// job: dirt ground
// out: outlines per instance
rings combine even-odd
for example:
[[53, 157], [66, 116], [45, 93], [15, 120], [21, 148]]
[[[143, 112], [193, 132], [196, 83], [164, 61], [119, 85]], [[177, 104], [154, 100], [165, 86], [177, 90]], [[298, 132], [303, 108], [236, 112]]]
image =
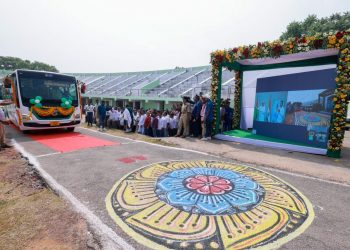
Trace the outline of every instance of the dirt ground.
[[0, 249], [98, 249], [99, 247], [89, 231], [87, 223], [76, 213], [60, 198], [49, 189], [45, 185], [28, 164], [26, 160], [19, 155], [13, 148], [0, 151]]

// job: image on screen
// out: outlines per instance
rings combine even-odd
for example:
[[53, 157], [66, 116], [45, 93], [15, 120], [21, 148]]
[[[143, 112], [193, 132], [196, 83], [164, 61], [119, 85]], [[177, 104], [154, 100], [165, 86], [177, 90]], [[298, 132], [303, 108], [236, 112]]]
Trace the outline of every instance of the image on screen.
[[332, 102], [334, 90], [328, 89], [318, 89], [320, 90], [289, 91], [287, 99], [286, 114], [285, 124], [300, 126], [306, 126], [308, 133], [308, 141], [314, 141], [325, 142], [327, 137], [327, 132], [330, 126], [331, 118], [331, 113], [333, 106], [333, 102]]
[[285, 120], [286, 110], [287, 93], [289, 93], [285, 91], [283, 92], [267, 92], [257, 93], [256, 98], [254, 117], [254, 120], [262, 122], [280, 123], [284, 123]]
[[297, 126], [304, 126], [307, 130], [307, 140], [310, 141], [326, 142], [327, 138], [327, 133], [330, 126], [331, 118], [331, 113], [333, 106], [333, 102], [332, 102], [334, 90], [328, 89], [319, 89], [315, 90], [290, 91], [272, 92], [262, 92], [256, 94], [256, 99], [254, 116], [254, 120], [259, 122], [278, 123]]
[[253, 123], [253, 133], [270, 137], [292, 141], [323, 148], [327, 147], [328, 138], [332, 114], [335, 83], [334, 81], [335, 73], [334, 69], [323, 70], [262, 78], [257, 79], [257, 86], [255, 100]]

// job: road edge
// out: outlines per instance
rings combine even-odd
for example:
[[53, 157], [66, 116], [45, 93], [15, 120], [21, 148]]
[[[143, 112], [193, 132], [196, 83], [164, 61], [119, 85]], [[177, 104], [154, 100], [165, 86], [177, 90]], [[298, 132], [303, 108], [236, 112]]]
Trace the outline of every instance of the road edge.
[[11, 141], [16, 150], [24, 157], [28, 159], [28, 161], [32, 166], [45, 181], [50, 188], [54, 191], [61, 197], [70, 203], [75, 211], [79, 213], [86, 220], [93, 232], [95, 234], [100, 238], [100, 242], [103, 249], [128, 249], [133, 250], [134, 248], [122, 238], [115, 233], [112, 229], [105, 224], [91, 211], [84, 205], [70, 192], [66, 188], [61, 185], [48, 173], [42, 168], [40, 164], [35, 157], [28, 152], [13, 138]]

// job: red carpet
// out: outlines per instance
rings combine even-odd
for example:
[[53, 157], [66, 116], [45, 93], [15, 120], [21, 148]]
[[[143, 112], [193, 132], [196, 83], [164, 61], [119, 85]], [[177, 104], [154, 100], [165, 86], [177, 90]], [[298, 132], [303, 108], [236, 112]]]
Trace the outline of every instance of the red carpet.
[[96, 147], [116, 145], [120, 144], [115, 142], [100, 139], [75, 132], [52, 132], [50, 133], [40, 132], [40, 134], [34, 134], [28, 135], [30, 138], [56, 151], [63, 152], [68, 152], [83, 149]]

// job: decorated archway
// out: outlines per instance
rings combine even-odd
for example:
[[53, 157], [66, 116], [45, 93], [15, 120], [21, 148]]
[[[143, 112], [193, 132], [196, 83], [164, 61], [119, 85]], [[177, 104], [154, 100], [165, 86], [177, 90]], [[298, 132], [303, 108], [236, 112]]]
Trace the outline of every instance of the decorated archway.
[[[240, 46], [232, 49], [220, 50], [214, 51], [211, 55], [212, 72], [211, 95], [212, 100], [216, 105], [214, 113], [214, 133], [218, 135], [220, 122], [218, 118], [221, 102], [221, 73], [223, 68], [227, 68], [235, 71], [234, 110], [234, 114], [232, 123], [234, 129], [241, 129], [242, 101], [242, 92], [243, 73], [248, 71], [257, 70], [270, 70], [280, 68], [301, 67], [328, 65], [335, 64], [335, 84], [332, 96], [332, 106], [329, 112], [329, 126], [327, 132], [328, 137], [325, 143], [328, 156], [338, 158], [340, 155], [345, 131], [347, 108], [347, 98], [350, 88], [349, 84], [350, 72], [350, 31], [337, 31], [339, 32], [318, 34], [314, 36], [304, 36], [300, 38], [291, 38], [284, 41], [260, 42], [255, 45]], [[305, 112], [303, 119], [319, 119], [319, 117], [311, 115]], [[316, 130], [315, 138], [322, 133]], [[326, 137], [319, 137], [324, 140]], [[320, 126], [315, 126], [318, 130]], [[321, 92], [318, 97], [321, 98]], [[328, 104], [329, 108], [329, 101], [327, 98]], [[298, 115], [303, 114], [299, 112]]]

